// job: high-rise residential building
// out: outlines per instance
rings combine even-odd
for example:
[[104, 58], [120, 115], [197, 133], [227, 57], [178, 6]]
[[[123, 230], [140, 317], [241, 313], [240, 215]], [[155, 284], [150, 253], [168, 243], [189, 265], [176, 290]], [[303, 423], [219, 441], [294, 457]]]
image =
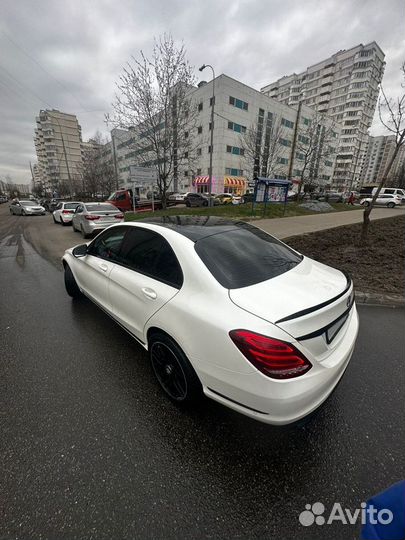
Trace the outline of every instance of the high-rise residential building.
[[263, 93], [289, 106], [297, 106], [302, 103], [330, 116], [334, 122], [339, 123], [342, 127], [337, 158], [333, 176], [334, 187], [347, 189], [359, 183], [361, 167], [368, 140], [367, 131], [371, 126], [385, 65], [383, 52], [375, 41], [365, 45], [361, 44], [347, 50], [341, 50], [324, 60], [309, 67], [301, 73], [285, 76], [261, 89]]
[[[316, 115], [315, 111], [303, 104], [300, 111], [281, 103], [238, 81], [223, 74], [215, 78], [215, 96], [213, 146], [211, 150], [210, 140], [213, 82], [203, 83], [190, 90], [190, 96], [198, 111], [197, 119], [183, 135], [193, 139], [194, 155], [192, 166], [178, 168], [177, 190], [207, 192], [209, 188], [210, 156], [212, 150], [212, 193], [245, 191], [255, 175], [262, 176], [268, 174], [273, 178], [290, 179], [298, 184], [304, 165], [305, 146], [310, 144], [308, 137], [309, 126]], [[332, 128], [333, 122], [327, 116], [317, 131], [317, 147], [311, 154], [311, 163], [307, 163], [308, 175], [312, 175], [318, 185], [330, 186], [337, 149], [340, 126]], [[136, 129], [118, 129], [111, 132], [116, 151], [116, 161], [121, 185], [130, 185], [131, 180], [130, 173], [131, 165], [154, 167], [150, 162], [145, 163], [145, 158], [136, 143]], [[111, 141], [104, 146], [106, 158], [114, 159]], [[273, 158], [272, 165], [265, 167], [266, 151], [268, 160]], [[331, 131], [331, 139], [326, 142], [325, 131]], [[245, 142], [252, 132], [255, 137], [254, 141]], [[249, 153], [246, 148], [250, 144], [254, 151]], [[324, 152], [326, 143], [330, 152]], [[277, 134], [272, 128], [277, 125]]]
[[[383, 179], [387, 166], [395, 151], [396, 145], [396, 139], [395, 135], [387, 135], [383, 136], [369, 137], [367, 149], [361, 172], [361, 185], [377, 185]], [[395, 180], [404, 164], [405, 158], [405, 147], [402, 145], [393, 163], [388, 177], [385, 184], [394, 185]]]
[[73, 191], [74, 179], [82, 174], [83, 159], [82, 152], [81, 128], [75, 115], [64, 113], [57, 110], [41, 110], [36, 120], [37, 125], [34, 139], [38, 162], [38, 173], [46, 192], [53, 192], [62, 190], [68, 192]]

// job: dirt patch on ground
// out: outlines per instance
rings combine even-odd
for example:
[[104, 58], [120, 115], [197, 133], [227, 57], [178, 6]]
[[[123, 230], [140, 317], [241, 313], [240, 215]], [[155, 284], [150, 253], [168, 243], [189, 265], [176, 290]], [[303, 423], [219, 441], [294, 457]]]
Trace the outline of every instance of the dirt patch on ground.
[[324, 263], [347, 272], [352, 276], [356, 289], [365, 292], [405, 295], [405, 215], [392, 218], [372, 221], [369, 227], [369, 245], [362, 247], [358, 246], [361, 229], [361, 224], [350, 225], [291, 238], [285, 241], [292, 247], [307, 256]]

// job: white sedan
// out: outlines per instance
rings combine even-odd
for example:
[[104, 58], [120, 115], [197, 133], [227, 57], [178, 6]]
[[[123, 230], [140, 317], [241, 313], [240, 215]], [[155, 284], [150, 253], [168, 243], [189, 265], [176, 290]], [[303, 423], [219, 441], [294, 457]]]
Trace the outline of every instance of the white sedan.
[[99, 306], [134, 337], [148, 351], [155, 375], [165, 393], [175, 402], [185, 404], [205, 395], [241, 413], [270, 424], [288, 424], [307, 416], [326, 400], [342, 377], [352, 355], [358, 330], [358, 322], [352, 280], [341, 272], [303, 256], [268, 234], [250, 224], [213, 217], [169, 216], [111, 226], [92, 241], [67, 250], [63, 257], [65, 284], [68, 294], [73, 297], [85, 295]]
[[72, 219], [75, 211], [78, 206], [83, 203], [70, 201], [68, 202], [62, 202], [58, 203], [54, 212], [53, 213], [53, 219], [55, 223], [59, 223], [63, 225], [68, 225], [72, 223]]

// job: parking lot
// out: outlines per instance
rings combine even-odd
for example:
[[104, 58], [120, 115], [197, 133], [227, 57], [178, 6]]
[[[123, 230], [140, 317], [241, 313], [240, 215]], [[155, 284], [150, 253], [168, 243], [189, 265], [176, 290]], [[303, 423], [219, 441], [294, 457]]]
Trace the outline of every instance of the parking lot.
[[304, 427], [277, 428], [257, 423], [209, 401], [186, 412], [175, 407], [162, 394], [151, 373], [146, 353], [99, 309], [87, 301], [74, 302], [65, 294], [59, 257], [65, 248], [83, 241], [72, 229], [53, 224], [51, 215], [27, 217], [9, 216], [7, 205], [0, 206], [1, 324], [3, 339], [0, 365], [1, 461], [0, 499], [2, 506], [0, 538], [220, 538], [347, 539], [359, 537], [359, 527], [335, 523], [331, 525], [302, 527], [297, 519], [307, 503], [320, 501], [329, 509], [335, 501], [352, 510], [376, 492], [405, 477], [403, 404], [404, 400], [404, 310], [367, 306], [360, 308], [360, 332], [355, 352], [344, 379], [316, 417]]

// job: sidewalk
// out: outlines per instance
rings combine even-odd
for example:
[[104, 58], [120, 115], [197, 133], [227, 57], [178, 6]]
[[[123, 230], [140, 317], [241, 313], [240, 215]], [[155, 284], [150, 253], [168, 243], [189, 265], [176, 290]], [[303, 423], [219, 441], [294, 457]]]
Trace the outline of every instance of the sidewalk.
[[[278, 238], [282, 239], [294, 236], [323, 230], [363, 222], [363, 209], [344, 212], [335, 212], [319, 214], [281, 218], [253, 220], [251, 223]], [[405, 212], [405, 207], [391, 209], [387, 208], [374, 208], [371, 213], [370, 219], [374, 220], [403, 215]]]

